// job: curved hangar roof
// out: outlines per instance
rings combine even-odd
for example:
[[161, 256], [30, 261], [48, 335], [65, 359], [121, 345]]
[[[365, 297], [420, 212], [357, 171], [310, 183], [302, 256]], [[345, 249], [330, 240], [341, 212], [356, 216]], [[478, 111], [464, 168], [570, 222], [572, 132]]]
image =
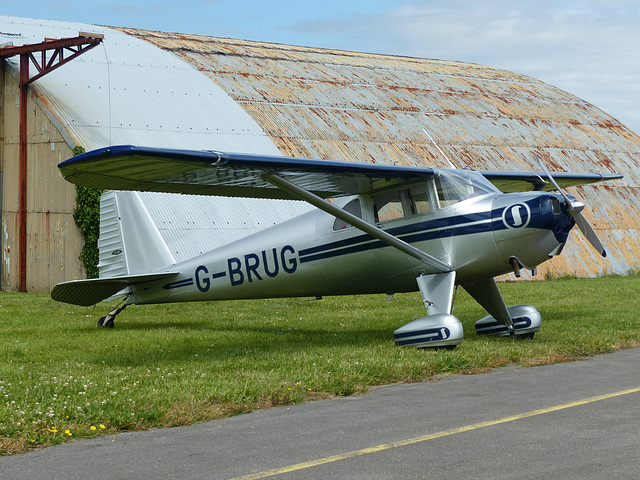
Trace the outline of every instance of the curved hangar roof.
[[[118, 143], [185, 148], [203, 148], [256, 153], [270, 153], [337, 160], [414, 165], [449, 166], [423, 131], [427, 130], [456, 166], [483, 169], [510, 170], [539, 170], [533, 154], [538, 152], [552, 170], [625, 174], [625, 178], [614, 183], [574, 188], [573, 193], [589, 206], [585, 213], [607, 247], [608, 257], [601, 260], [577, 232], [563, 254], [541, 269], [551, 275], [625, 273], [640, 266], [640, 215], [636, 206], [640, 191], [640, 138], [615, 119], [581, 99], [542, 82], [507, 71], [467, 63], [378, 55], [123, 28], [116, 29], [58, 22], [40, 22], [49, 37], [75, 36], [79, 30], [106, 34], [102, 53], [100, 47], [37, 82], [71, 141], [92, 148]], [[85, 93], [93, 108], [75, 99]], [[59, 75], [57, 85], [52, 85], [54, 75]]]

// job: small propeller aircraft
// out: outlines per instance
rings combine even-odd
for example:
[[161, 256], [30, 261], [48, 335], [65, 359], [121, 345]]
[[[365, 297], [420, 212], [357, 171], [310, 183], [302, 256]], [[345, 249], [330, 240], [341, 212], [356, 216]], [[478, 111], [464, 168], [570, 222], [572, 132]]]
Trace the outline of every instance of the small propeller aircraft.
[[[135, 237], [144, 245], [144, 267], [122, 276], [64, 282], [55, 286], [51, 294], [53, 300], [90, 306], [115, 295], [125, 297], [123, 304], [99, 320], [99, 326], [112, 327], [117, 314], [129, 304], [278, 297], [346, 295], [420, 291], [428, 314], [394, 331], [395, 342], [402, 346], [455, 348], [463, 338], [462, 324], [452, 313], [456, 287], [461, 286], [490, 314], [476, 323], [477, 334], [531, 337], [541, 328], [541, 314], [531, 305], [506, 306], [495, 282], [496, 276], [526, 268], [533, 272], [540, 263], [560, 254], [575, 223], [600, 255], [606, 256], [604, 248], [581, 213], [585, 205], [564, 192], [561, 188], [623, 177], [617, 174], [549, 173], [540, 161], [542, 172], [504, 172], [362, 164], [208, 151], [171, 150], [129, 146], [115, 146], [89, 152], [60, 163], [59, 168], [66, 180], [79, 185], [104, 189], [224, 196], [304, 200], [318, 209], [177, 264], [166, 247], [153, 245], [141, 226]], [[127, 248], [112, 253], [127, 256]]]

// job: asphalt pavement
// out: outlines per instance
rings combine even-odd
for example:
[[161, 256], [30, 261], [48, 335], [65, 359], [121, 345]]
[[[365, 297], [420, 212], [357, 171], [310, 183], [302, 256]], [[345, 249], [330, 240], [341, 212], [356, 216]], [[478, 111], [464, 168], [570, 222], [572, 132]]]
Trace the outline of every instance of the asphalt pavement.
[[447, 376], [436, 381], [379, 387], [363, 395], [272, 409], [192, 426], [123, 434], [76, 441], [15, 456], [0, 457], [1, 480], [140, 479], [243, 479], [274, 478], [279, 480], [302, 479], [511, 479], [635, 479], [640, 477], [640, 348], [598, 356], [582, 361], [530, 368], [507, 367], [488, 374]]

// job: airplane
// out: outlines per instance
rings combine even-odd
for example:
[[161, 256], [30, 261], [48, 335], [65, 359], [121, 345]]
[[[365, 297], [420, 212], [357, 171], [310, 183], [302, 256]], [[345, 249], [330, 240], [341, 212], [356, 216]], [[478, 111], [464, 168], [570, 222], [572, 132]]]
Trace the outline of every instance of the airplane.
[[55, 286], [51, 293], [52, 300], [88, 306], [110, 298], [123, 297], [123, 303], [98, 321], [100, 327], [113, 327], [116, 316], [129, 304], [143, 304], [280, 297], [316, 297], [359, 294], [387, 294], [420, 291], [428, 315], [396, 329], [393, 341], [400, 346], [453, 349], [462, 342], [464, 334], [461, 322], [452, 313], [457, 286], [464, 288], [489, 314], [475, 324], [476, 334], [532, 338], [541, 326], [541, 314], [531, 305], [506, 306], [494, 277], [513, 272], [519, 277], [523, 268], [535, 273], [538, 265], [560, 254], [575, 223], [600, 255], [607, 253], [581, 212], [586, 205], [564, 192], [565, 187], [623, 178], [618, 174], [549, 172], [540, 160], [541, 172], [510, 172], [355, 163], [210, 151], [176, 150], [124, 145], [99, 149], [60, 162], [59, 169], [66, 180], [81, 186], [120, 191], [146, 191], [220, 196], [304, 200], [316, 209], [185, 261], [176, 262], [166, 247], [145, 229], [144, 222], [129, 221], [126, 228], [139, 230], [130, 235], [143, 247], [129, 253], [127, 247], [112, 252], [144, 267], [117, 277], [66, 281]]

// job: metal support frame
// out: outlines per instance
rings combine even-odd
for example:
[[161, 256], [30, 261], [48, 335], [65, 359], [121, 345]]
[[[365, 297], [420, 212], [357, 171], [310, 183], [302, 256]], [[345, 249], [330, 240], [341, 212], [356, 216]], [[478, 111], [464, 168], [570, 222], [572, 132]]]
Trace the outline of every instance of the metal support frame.
[[453, 307], [455, 296], [455, 287], [456, 271], [451, 271], [444, 273], [418, 276], [416, 280], [425, 306], [429, 315], [442, 314], [451, 314]]
[[[28, 44], [20, 46], [6, 46], [0, 49], [0, 59], [20, 55], [20, 102], [19, 125], [19, 208], [18, 249], [19, 253], [18, 264], [19, 277], [18, 284], [18, 291], [26, 293], [27, 261], [27, 134], [27, 113], [28, 85], [33, 82], [102, 43], [104, 35], [85, 33], [80, 32], [78, 37], [58, 39], [47, 39], [43, 42], [38, 44]], [[38, 73], [31, 77], [29, 72], [31, 62], [33, 63]], [[35, 57], [35, 52], [41, 52], [40, 61]], [[65, 53], [72, 53], [65, 58]], [[47, 57], [50, 52], [51, 56]]]

